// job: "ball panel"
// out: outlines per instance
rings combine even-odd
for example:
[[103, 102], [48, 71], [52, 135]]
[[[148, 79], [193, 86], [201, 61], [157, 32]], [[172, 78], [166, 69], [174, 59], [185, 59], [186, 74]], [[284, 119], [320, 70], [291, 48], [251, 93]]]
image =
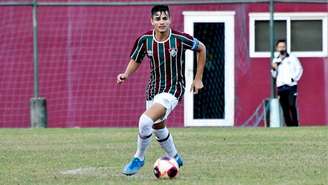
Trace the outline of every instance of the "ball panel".
[[171, 158], [167, 156], [164, 156], [159, 159], [161, 160], [167, 160], [167, 161], [171, 160]]
[[178, 173], [178, 169], [175, 167], [171, 167], [167, 172], [168, 177], [172, 178], [176, 176]]
[[156, 178], [160, 178], [161, 174], [161, 173], [158, 168], [159, 167], [155, 167], [153, 171], [153, 172], [156, 177]]

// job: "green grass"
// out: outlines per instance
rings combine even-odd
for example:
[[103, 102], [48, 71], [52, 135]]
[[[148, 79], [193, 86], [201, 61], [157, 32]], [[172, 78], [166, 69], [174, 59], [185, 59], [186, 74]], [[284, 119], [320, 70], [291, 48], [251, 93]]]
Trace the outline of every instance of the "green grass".
[[[200, 184], [205, 185], [209, 184], [224, 185], [328, 185], [328, 127], [313, 128], [250, 129], [214, 128], [191, 128], [171, 129], [178, 149], [184, 157], [185, 165], [181, 170], [179, 176], [172, 180], [157, 180], [152, 173], [152, 166], [154, 161], [164, 154], [154, 139], [147, 153], [146, 163], [142, 170], [135, 176], [127, 177], [121, 174], [122, 167], [131, 157], [135, 152], [136, 129], [112, 129], [108, 128], [102, 129], [0, 129], [0, 185], [29, 184], [33, 185], [64, 184], [81, 185], [104, 184], [114, 185], [139, 184], [149, 185], [158, 184], [178, 184], [183, 185]], [[64, 174], [76, 169], [81, 169], [80, 174]]]

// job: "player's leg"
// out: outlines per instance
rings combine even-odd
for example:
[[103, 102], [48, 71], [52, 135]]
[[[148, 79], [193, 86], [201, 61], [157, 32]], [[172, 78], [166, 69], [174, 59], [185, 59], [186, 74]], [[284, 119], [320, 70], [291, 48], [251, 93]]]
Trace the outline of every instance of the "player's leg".
[[159, 122], [154, 124], [153, 127], [153, 133], [155, 134], [156, 138], [160, 145], [170, 157], [175, 158], [180, 168], [183, 164], [183, 161], [181, 156], [179, 155], [175, 146], [173, 138], [166, 126], [165, 123], [165, 121], [161, 121]]
[[290, 92], [289, 93], [289, 107], [291, 114], [291, 126], [295, 126], [295, 127], [299, 126], [298, 118], [298, 114], [296, 102], [297, 96], [297, 86], [293, 86]]
[[177, 98], [172, 95], [173, 94], [166, 93], [163, 93], [156, 95], [154, 99], [154, 102], [159, 104], [165, 107], [166, 111], [165, 110], [165, 115], [159, 120], [156, 121], [153, 127], [153, 132], [155, 135], [161, 146], [166, 152], [168, 155], [175, 158], [180, 166], [182, 166], [183, 162], [181, 157], [178, 153], [175, 146], [172, 135], [169, 132], [169, 131], [165, 125], [164, 121], [166, 120], [169, 115], [174, 109], [177, 106], [178, 102]]
[[143, 113], [139, 120], [139, 130], [138, 139], [137, 150], [135, 154], [135, 158], [136, 157], [143, 161], [144, 159], [145, 152], [147, 148], [151, 141], [152, 131], [152, 127], [154, 123], [154, 120], [158, 120], [159, 119], [165, 115], [165, 107], [159, 104], [155, 103]]
[[140, 168], [144, 165], [144, 157], [146, 150], [148, 147], [151, 141], [152, 131], [152, 127], [154, 123], [154, 120], [156, 120], [164, 116], [166, 108], [159, 104], [154, 104], [151, 102], [147, 102], [147, 110], [140, 116], [139, 123], [139, 131], [137, 145], [137, 150], [135, 154], [133, 159], [126, 165], [125, 166], [123, 170], [123, 174], [128, 175], [132, 175], [138, 172]]
[[279, 101], [282, 108], [284, 118], [286, 126], [290, 126], [291, 124], [290, 111], [289, 107], [289, 103], [288, 92], [284, 91], [285, 92], [280, 92], [279, 95]]

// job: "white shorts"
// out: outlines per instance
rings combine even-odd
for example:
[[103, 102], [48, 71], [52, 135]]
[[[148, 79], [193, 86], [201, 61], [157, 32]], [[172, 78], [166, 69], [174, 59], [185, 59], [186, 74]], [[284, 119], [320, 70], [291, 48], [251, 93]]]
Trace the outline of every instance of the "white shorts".
[[178, 104], [178, 100], [176, 97], [169, 93], [161, 93], [154, 96], [153, 100], [146, 101], [146, 109], [148, 110], [152, 105], [156, 103], [160, 104], [166, 108], [166, 112], [164, 116], [155, 122], [156, 123], [158, 123], [167, 119], [168, 116], [177, 105]]

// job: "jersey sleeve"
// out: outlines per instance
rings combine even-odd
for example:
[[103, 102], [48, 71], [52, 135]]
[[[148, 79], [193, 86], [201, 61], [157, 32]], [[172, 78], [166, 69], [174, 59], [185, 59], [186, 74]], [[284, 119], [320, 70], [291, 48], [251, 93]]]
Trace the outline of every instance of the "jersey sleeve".
[[192, 36], [186, 33], [182, 33], [181, 35], [181, 39], [182, 43], [186, 49], [190, 49], [194, 51], [197, 51], [199, 48], [199, 40]]
[[145, 55], [146, 51], [146, 47], [145, 40], [143, 36], [140, 36], [135, 42], [132, 50], [130, 56], [131, 59], [138, 63], [141, 63]]

